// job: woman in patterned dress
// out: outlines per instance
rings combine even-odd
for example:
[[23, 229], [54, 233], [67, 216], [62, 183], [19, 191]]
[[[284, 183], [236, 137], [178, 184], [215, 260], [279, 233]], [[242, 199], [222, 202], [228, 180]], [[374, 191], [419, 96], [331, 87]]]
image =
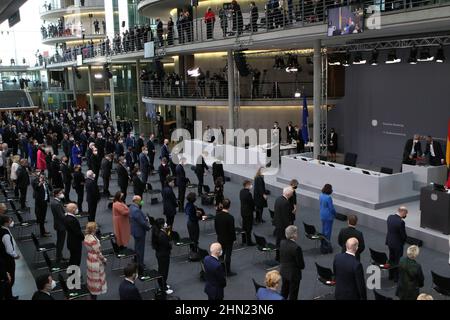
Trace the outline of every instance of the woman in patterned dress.
[[100, 241], [96, 236], [97, 226], [95, 222], [89, 222], [86, 227], [86, 233], [84, 241], [84, 244], [88, 252], [87, 257], [87, 287], [90, 292], [92, 300], [96, 300], [98, 295], [107, 293], [107, 287], [105, 271], [106, 258], [102, 255]]

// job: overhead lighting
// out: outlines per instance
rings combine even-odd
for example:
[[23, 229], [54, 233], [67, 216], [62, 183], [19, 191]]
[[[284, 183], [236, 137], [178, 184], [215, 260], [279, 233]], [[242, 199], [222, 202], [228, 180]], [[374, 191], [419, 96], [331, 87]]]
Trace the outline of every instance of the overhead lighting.
[[436, 58], [435, 62], [436, 61], [438, 63], [443, 63], [445, 61], [445, 57], [443, 47], [441, 44], [437, 51]]
[[354, 65], [359, 65], [366, 64], [366, 59], [363, 59], [362, 52], [357, 52], [355, 55], [353, 62]]
[[287, 63], [286, 72], [290, 73], [295, 72], [297, 72], [301, 71], [301, 68], [298, 62], [298, 60], [297, 56], [289, 54], [288, 56]]
[[434, 56], [431, 55], [430, 52], [429, 48], [422, 48], [419, 58], [417, 60], [420, 62], [430, 62], [434, 60]]
[[400, 63], [401, 61], [401, 59], [397, 57], [396, 50], [394, 49], [389, 52], [386, 62], [385, 60], [386, 65], [387, 64], [393, 64]]
[[374, 49], [372, 52], [371, 58], [369, 64], [373, 66], [379, 65], [378, 64], [378, 59], [379, 53], [377, 49]]
[[295, 98], [300, 98], [301, 96], [301, 92], [298, 90], [297, 90], [294, 95]]
[[188, 76], [192, 77], [196, 78], [194, 77], [199, 77], [200, 75], [200, 69], [198, 66], [197, 68], [193, 68], [188, 70], [187, 72]]
[[417, 49], [414, 45], [411, 49], [409, 58], [408, 59], [408, 63], [411, 64], [417, 64]]
[[103, 77], [103, 75], [99, 73], [98, 73], [94, 75], [94, 78], [97, 79], [102, 79]]
[[351, 66], [350, 65], [351, 56], [348, 50], [345, 54], [344, 61], [343, 59], [342, 65], [345, 67]]
[[341, 62], [338, 56], [339, 55], [330, 55], [329, 62], [328, 60], [328, 65], [333, 66], [337, 66], [341, 65]]

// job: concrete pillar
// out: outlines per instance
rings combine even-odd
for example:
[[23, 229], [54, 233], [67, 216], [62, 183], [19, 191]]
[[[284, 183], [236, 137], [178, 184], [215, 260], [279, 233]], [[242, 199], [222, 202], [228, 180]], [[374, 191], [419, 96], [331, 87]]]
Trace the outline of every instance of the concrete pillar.
[[94, 116], [94, 98], [93, 94], [92, 77], [92, 69], [90, 64], [88, 67], [88, 83], [89, 95], [90, 113], [93, 118]]
[[138, 58], [136, 61], [136, 78], [137, 98], [137, 102], [138, 112], [139, 120], [138, 118], [139, 128], [139, 133], [145, 133], [145, 124], [144, 126], [145, 118], [145, 112], [142, 100], [140, 77], [141, 72], [140, 61]]
[[234, 129], [235, 125], [234, 120], [234, 104], [235, 100], [234, 91], [234, 59], [232, 50], [228, 50], [227, 56], [228, 66], [228, 121], [228, 128], [230, 129]]
[[75, 103], [74, 107], [76, 108], [77, 106], [76, 99], [77, 101], [76, 84], [76, 80], [75, 69], [76, 68], [72, 67], [72, 87], [74, 103]]
[[175, 111], [176, 119], [176, 127], [179, 128], [183, 128], [183, 125], [181, 111], [181, 105], [176, 105], [176, 111], [175, 109], [176, 113]]
[[313, 85], [314, 97], [313, 128], [313, 135], [314, 149], [313, 156], [316, 160], [320, 154], [320, 130], [321, 118], [320, 120], [321, 112], [320, 113], [321, 105], [321, 99], [322, 95], [321, 90], [321, 43], [320, 39], [319, 39], [314, 41], [314, 53], [313, 60], [314, 66]]
[[110, 104], [111, 111], [111, 115], [113, 126], [116, 130], [117, 128], [116, 112], [115, 107], [115, 94], [114, 81], [112, 77], [109, 81], [110, 87], [110, 88], [111, 106]]

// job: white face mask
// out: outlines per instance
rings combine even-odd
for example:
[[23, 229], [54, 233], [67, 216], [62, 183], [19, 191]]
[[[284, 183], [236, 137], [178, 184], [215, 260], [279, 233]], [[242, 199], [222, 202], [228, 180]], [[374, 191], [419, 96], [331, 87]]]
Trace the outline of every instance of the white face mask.
[[52, 280], [51, 287], [52, 291], [53, 290], [55, 289], [57, 284], [56, 285], [56, 281]]
[[79, 210], [77, 209], [76, 208], [75, 215], [78, 215], [79, 214]]
[[59, 194], [58, 197], [58, 199], [62, 199], [60, 200], [64, 199], [64, 194]]
[[15, 224], [16, 223], [12, 220], [9, 225], [10, 228], [13, 228]]
[[96, 175], [94, 174], [93, 173], [92, 178], [95, 179]]
[[222, 256], [223, 255], [223, 251], [222, 250], [219, 252], [219, 256]]

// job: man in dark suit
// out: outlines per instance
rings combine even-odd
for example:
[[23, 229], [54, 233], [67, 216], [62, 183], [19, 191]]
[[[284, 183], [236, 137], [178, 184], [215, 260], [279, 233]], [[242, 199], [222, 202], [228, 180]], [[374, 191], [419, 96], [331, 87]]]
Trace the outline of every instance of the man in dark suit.
[[178, 204], [179, 212], [183, 212], [184, 210], [185, 194], [186, 194], [187, 182], [186, 174], [184, 168], [184, 166], [186, 162], [186, 158], [182, 156], [179, 163], [176, 167], [176, 182], [178, 189]]
[[175, 195], [173, 191], [173, 188], [175, 183], [175, 179], [172, 177], [168, 177], [165, 186], [162, 191], [163, 205], [163, 213], [166, 217], [167, 224], [169, 228], [172, 228], [174, 222], [174, 218], [176, 214], [177, 210], [176, 211], [177, 205], [177, 200]]
[[62, 175], [64, 186], [64, 192], [65, 200], [64, 198], [65, 203], [71, 202], [70, 197], [70, 191], [73, 178], [72, 175], [72, 169], [69, 165], [69, 161], [67, 156], [63, 156], [60, 168]]
[[416, 160], [417, 158], [422, 156], [422, 149], [420, 140], [420, 136], [416, 133], [413, 138], [408, 140], [405, 145], [403, 153], [403, 163], [405, 164], [412, 165], [416, 165]]
[[40, 275], [35, 279], [37, 290], [33, 295], [31, 300], [42, 301], [51, 301], [55, 300], [51, 295], [51, 291], [53, 290], [56, 285], [55, 281], [53, 280], [51, 275], [49, 273], [45, 273], [45, 274]]
[[86, 199], [88, 204], [89, 222], [95, 222], [97, 207], [98, 202], [100, 199], [100, 194], [98, 186], [96, 181], [96, 177], [95, 173], [91, 170], [88, 170], [86, 174], [85, 189], [86, 187]]
[[345, 245], [348, 239], [352, 238], [356, 238], [359, 244], [358, 249], [355, 256], [358, 261], [360, 261], [360, 254], [364, 251], [365, 247], [364, 238], [362, 232], [356, 229], [357, 222], [358, 220], [356, 215], [348, 215], [348, 227], [341, 229], [338, 238], [338, 242], [342, 249], [342, 253], [346, 253], [346, 247]]
[[222, 248], [220, 243], [213, 243], [210, 247], [210, 256], [205, 257], [204, 261], [205, 277], [205, 287], [204, 291], [207, 295], [209, 300], [223, 300], [224, 296], [224, 289], [226, 286], [226, 279], [225, 272], [223, 266], [219, 260], [219, 258], [222, 254]]
[[124, 274], [125, 278], [121, 283], [119, 288], [119, 292], [120, 300], [143, 300], [135, 284], [135, 281], [138, 277], [138, 269], [136, 263], [129, 263], [124, 269]]
[[27, 189], [30, 184], [30, 180], [28, 171], [27, 166], [28, 168], [28, 161], [25, 159], [21, 159], [19, 163], [20, 164], [17, 170], [17, 181], [16, 181], [18, 189], [20, 192], [20, 200], [21, 208], [23, 211], [26, 207], [26, 201]]
[[[139, 155], [142, 151], [145, 144], [145, 140], [144, 135], [142, 132], [137, 140], [136, 145], [136, 150]], [[142, 168], [141, 169], [142, 171]]]
[[214, 184], [218, 177], [222, 177], [224, 184], [225, 182], [225, 176], [223, 168], [223, 163], [222, 165], [221, 161], [215, 161], [212, 165], [212, 173]]
[[356, 259], [355, 255], [358, 249], [358, 240], [355, 238], [349, 238], [346, 243], [346, 252], [344, 253], [337, 254], [334, 260], [333, 267], [336, 282], [335, 293], [335, 300], [367, 300], [367, 295], [364, 274], [362, 264]]
[[150, 169], [152, 172], [155, 168], [154, 167], [154, 162], [156, 151], [156, 149], [153, 141], [154, 137], [154, 134], [151, 134], [147, 143], [147, 149], [149, 153], [148, 155], [149, 159]]
[[69, 203], [66, 208], [66, 215], [64, 219], [64, 224], [67, 234], [67, 247], [70, 253], [69, 265], [73, 265], [80, 266], [81, 262], [82, 250], [82, 244], [84, 240], [84, 236], [79, 222], [75, 215], [78, 214], [78, 210], [77, 205], [73, 203]]
[[226, 274], [228, 276], [233, 276], [237, 274], [232, 272], [230, 267], [231, 265], [231, 259], [233, 244], [236, 239], [236, 235], [234, 218], [229, 212], [230, 207], [231, 203], [229, 199], [224, 199], [222, 202], [222, 210], [216, 214], [215, 221], [215, 229], [217, 236], [217, 241], [221, 244], [225, 258]]
[[[403, 248], [407, 237], [404, 220], [408, 213], [407, 207], [400, 207], [397, 213], [389, 216], [387, 220], [387, 229], [386, 244], [389, 249], [389, 261], [392, 266], [397, 266], [403, 254]], [[398, 282], [398, 268], [393, 268], [389, 270], [389, 279]]]
[[144, 263], [145, 249], [145, 242], [146, 234], [150, 229], [148, 219], [145, 215], [142, 210], [142, 197], [135, 195], [132, 200], [133, 202], [130, 206], [130, 221], [131, 235], [133, 236], [135, 244], [135, 250], [137, 254], [137, 261], [139, 269], [139, 274], [143, 274], [142, 273], [145, 267]]
[[117, 166], [118, 184], [119, 187], [121, 192], [126, 195], [127, 193], [128, 184], [129, 180], [129, 175], [125, 165], [126, 162], [124, 157], [120, 157], [119, 160], [119, 165]]
[[61, 169], [61, 165], [59, 160], [56, 155], [53, 155], [51, 164], [50, 168], [52, 180], [52, 185], [56, 188], [64, 188], [63, 179]]
[[295, 138], [297, 146], [297, 153], [303, 153], [305, 150], [305, 142], [303, 138], [303, 136], [302, 129], [301, 129], [297, 126], [295, 126], [295, 132], [296, 130], [295, 137]]
[[50, 196], [49, 187], [46, 181], [44, 173], [37, 178], [38, 179], [35, 184], [34, 196], [35, 198], [35, 210], [36, 218], [40, 228], [41, 237], [49, 237], [50, 235], [45, 229], [45, 224], [47, 212], [47, 207], [50, 200]]
[[64, 194], [62, 189], [55, 189], [53, 192], [54, 197], [50, 203], [51, 209], [53, 216], [54, 225], [54, 229], [56, 232], [57, 237], [56, 244], [56, 262], [58, 263], [62, 260], [68, 260], [64, 258], [62, 253], [65, 244], [66, 234], [66, 230], [64, 224], [65, 214], [64, 205], [63, 207]]
[[437, 166], [444, 165], [445, 163], [445, 159], [441, 144], [437, 141], [434, 141], [432, 137], [428, 135], [427, 139], [427, 143], [426, 148], [424, 155], [429, 157], [429, 164], [433, 166]]
[[252, 242], [253, 213], [255, 208], [254, 200], [252, 194], [250, 191], [252, 187], [252, 182], [246, 179], [243, 183], [243, 188], [240, 192], [240, 202], [241, 208], [242, 226], [245, 233], [245, 241], [248, 246], [252, 246], [256, 245]]
[[301, 278], [302, 280], [302, 271], [305, 267], [303, 255], [301, 247], [295, 242], [298, 238], [298, 231], [296, 226], [290, 225], [285, 230], [285, 235], [286, 239], [281, 240], [279, 251], [280, 251], [280, 273], [282, 277], [282, 283], [281, 294], [285, 299], [294, 300], [298, 300], [298, 294]]
[[201, 155], [197, 158], [195, 168], [195, 173], [198, 180], [198, 195], [201, 195], [203, 192], [204, 175], [209, 169], [206, 163], [205, 162], [204, 157], [205, 156]]
[[139, 155], [139, 167], [141, 174], [141, 181], [147, 184], [148, 177], [150, 170], [150, 165], [148, 157], [148, 151], [146, 147], [144, 147], [143, 146], [142, 151]]
[[286, 126], [287, 141], [288, 143], [292, 143], [292, 140], [296, 139], [295, 138], [295, 128], [293, 126], [291, 121], [289, 121], [287, 127]]
[[166, 158], [168, 162], [169, 167], [172, 173], [172, 175], [175, 175], [175, 166], [172, 161], [171, 153], [169, 149], [169, 141], [168, 139], [164, 139], [164, 142], [162, 148], [161, 146], [161, 150], [160, 159]]
[[101, 166], [101, 173], [103, 181], [103, 195], [107, 197], [108, 197], [112, 196], [109, 190], [109, 185], [111, 177], [112, 165], [112, 157], [109, 153], [102, 159]]
[[338, 136], [334, 128], [331, 128], [330, 132], [328, 135], [327, 143], [327, 147], [330, 157], [329, 161], [336, 162], [336, 154], [338, 146]]
[[170, 174], [170, 169], [168, 163], [168, 159], [164, 157], [164, 158], [161, 159], [161, 163], [158, 169], [158, 172], [161, 185], [161, 190], [163, 190], [165, 186], [167, 178]]
[[[277, 198], [275, 202], [274, 209], [274, 221], [276, 240], [276, 244], [278, 248], [282, 239], [285, 239], [285, 231], [287, 227], [291, 224], [292, 206], [289, 201], [293, 194], [293, 189], [289, 186], [283, 189], [283, 195]], [[276, 260], [280, 261], [279, 249], [276, 254]]]

